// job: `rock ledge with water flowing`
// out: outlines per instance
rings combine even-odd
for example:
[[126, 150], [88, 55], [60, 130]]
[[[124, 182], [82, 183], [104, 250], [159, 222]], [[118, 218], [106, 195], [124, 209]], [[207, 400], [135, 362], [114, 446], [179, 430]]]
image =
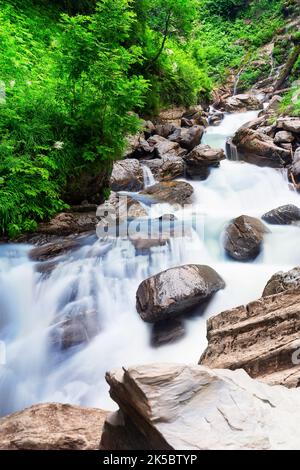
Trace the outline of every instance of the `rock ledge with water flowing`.
[[[207, 321], [207, 331], [208, 346], [201, 358], [200, 363], [209, 367], [224, 369], [244, 369], [251, 377], [260, 379], [270, 384], [281, 384], [290, 388], [299, 386], [300, 380], [300, 338], [299, 334], [300, 328], [300, 292], [299, 288], [287, 290], [276, 295], [269, 295], [245, 305], [223, 312]], [[272, 279], [264, 295], [271, 292], [278, 287], [279, 281], [277, 274], [277, 280]], [[292, 282], [286, 282], [287, 274], [284, 281], [286, 285], [292, 286]], [[294, 279], [294, 285], [299, 285], [299, 280]], [[299, 276], [299, 270], [295, 274]]]
[[119, 411], [107, 417], [104, 427], [100, 448], [106, 450], [244, 450], [300, 449], [300, 429], [298, 424], [300, 417], [300, 396], [297, 390], [288, 390], [283, 387], [272, 387], [251, 379], [244, 371], [211, 370], [205, 367], [195, 365], [157, 364], [118, 369], [108, 373], [106, 377], [112, 398], [119, 406]]
[[185, 162], [186, 166], [186, 175], [192, 178], [199, 177], [204, 180], [209, 174], [210, 168], [219, 166], [220, 161], [224, 160], [226, 158], [223, 149], [213, 149], [208, 145], [200, 144], [184, 157]]
[[137, 291], [137, 310], [143, 320], [150, 323], [155, 323], [163, 320], [170, 319], [183, 314], [190, 313], [193, 308], [200, 306], [211, 298], [213, 294], [225, 287], [224, 281], [213, 269], [208, 266], [194, 265], [186, 265], [169, 269], [147, 279], [141, 283]]
[[48, 404], [40, 404], [0, 419], [0, 450], [97, 450], [107, 412], [99, 409], [85, 408], [63, 404], [50, 403]]
[[110, 186], [113, 191], [130, 191], [135, 192], [139, 191], [143, 188], [144, 184], [143, 171], [138, 160], [134, 159], [125, 159], [127, 160], [118, 161], [114, 163], [112, 172], [110, 180]]
[[178, 204], [182, 205], [191, 203], [191, 197], [194, 191], [193, 187], [188, 183], [184, 181], [170, 181], [166, 182], [161, 182], [147, 188], [143, 190], [140, 194], [146, 196], [150, 203], [154, 203], [165, 202], [171, 204]]

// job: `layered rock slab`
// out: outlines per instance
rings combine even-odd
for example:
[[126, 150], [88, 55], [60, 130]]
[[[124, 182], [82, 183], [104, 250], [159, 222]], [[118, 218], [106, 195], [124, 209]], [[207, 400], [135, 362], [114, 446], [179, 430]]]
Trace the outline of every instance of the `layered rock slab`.
[[208, 347], [200, 359], [200, 363], [213, 368], [244, 369], [251, 377], [259, 379], [271, 384], [280, 384], [290, 387], [298, 387], [300, 382], [300, 352], [298, 353], [300, 346], [300, 288], [285, 291], [275, 295], [270, 295], [245, 305], [223, 312], [207, 321], [207, 329]]
[[272, 387], [253, 380], [243, 371], [212, 370], [206, 367], [194, 365], [156, 364], [119, 369], [108, 373], [106, 378], [110, 388], [110, 396], [119, 404], [119, 411], [109, 416], [105, 423], [100, 448], [107, 450], [203, 450], [300, 449], [300, 429], [298, 425], [299, 416], [300, 394], [295, 390], [288, 390], [283, 387]]

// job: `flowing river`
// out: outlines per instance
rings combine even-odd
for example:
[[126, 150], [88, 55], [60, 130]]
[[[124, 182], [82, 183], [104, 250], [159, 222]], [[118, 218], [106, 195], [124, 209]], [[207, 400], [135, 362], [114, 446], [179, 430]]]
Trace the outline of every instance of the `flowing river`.
[[[270, 276], [280, 270], [288, 270], [300, 264], [299, 239], [299, 228], [294, 226], [272, 226], [265, 238], [264, 250], [254, 262], [240, 263], [227, 259], [222, 248], [222, 232], [228, 220], [243, 214], [259, 217], [267, 211], [284, 204], [292, 203], [300, 206], [300, 196], [289, 188], [285, 172], [268, 168], [262, 168], [245, 163], [225, 160], [219, 168], [213, 169], [207, 181], [191, 181], [195, 191], [192, 211], [183, 213], [176, 211], [176, 218], [188, 217], [196, 213], [201, 221], [196, 230], [190, 230], [184, 238], [173, 238], [169, 245], [153, 248], [149, 254], [137, 254], [130, 241], [118, 239], [113, 242], [102, 242], [92, 235], [83, 240], [81, 248], [61, 258], [49, 277], [36, 272], [35, 263], [28, 259], [29, 245], [0, 245], [0, 337], [3, 363], [0, 367], [0, 415], [6, 414], [39, 402], [62, 402], [111, 409], [115, 406], [109, 397], [104, 373], [113, 367], [155, 362], [197, 363], [206, 345], [206, 321], [209, 316], [258, 298]], [[135, 309], [135, 297], [138, 286], [142, 280], [168, 268], [187, 263], [209, 264], [225, 279], [226, 289], [217, 293], [202, 316], [186, 319], [186, 336], [178, 342], [158, 348], [151, 347], [149, 326], [141, 320]], [[99, 333], [86, 344], [70, 348], [64, 351], [54, 347], [49, 338], [54, 325], [66, 316], [83, 310], [96, 310]], [[209, 127], [203, 141], [214, 147], [225, 147], [226, 140], [244, 123], [256, 117], [256, 112], [227, 115], [219, 127]], [[152, 207], [150, 215], [154, 217], [175, 211], [167, 204], [160, 204]], [[145, 171], [146, 182], [152, 184], [152, 175]]]

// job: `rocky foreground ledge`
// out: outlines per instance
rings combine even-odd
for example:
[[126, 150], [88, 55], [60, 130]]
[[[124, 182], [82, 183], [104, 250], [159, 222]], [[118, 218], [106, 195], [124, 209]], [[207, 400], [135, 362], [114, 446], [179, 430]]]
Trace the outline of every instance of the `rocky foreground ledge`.
[[50, 403], [35, 405], [22, 411], [0, 419], [0, 450], [95, 450], [98, 448], [104, 422], [107, 412], [98, 409], [88, 408], [84, 408], [63, 404]]
[[107, 374], [107, 380], [110, 386], [110, 394], [120, 407], [119, 411], [109, 416], [106, 421], [101, 441], [101, 449], [110, 450], [203, 450], [300, 449], [300, 429], [298, 423], [300, 416], [300, 394], [298, 390], [290, 390], [284, 387], [276, 386], [272, 387], [252, 379], [243, 371], [212, 370], [203, 366], [192, 366], [168, 364], [133, 367], [114, 371]]

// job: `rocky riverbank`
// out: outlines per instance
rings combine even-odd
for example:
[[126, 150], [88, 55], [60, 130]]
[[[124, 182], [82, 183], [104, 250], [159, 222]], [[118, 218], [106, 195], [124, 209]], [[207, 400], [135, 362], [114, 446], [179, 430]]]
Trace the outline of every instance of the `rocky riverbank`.
[[[109, 450], [144, 449], [277, 449], [300, 448], [300, 436], [294, 431], [298, 417], [295, 408], [300, 399], [297, 390], [287, 390], [299, 386], [300, 370], [296, 357], [300, 343], [298, 337], [299, 267], [289, 272], [275, 274], [266, 285], [261, 299], [222, 313], [208, 320], [208, 346], [198, 365], [189, 366], [164, 364], [130, 367], [109, 372], [106, 377], [112, 398], [121, 408], [112, 415], [100, 410], [53, 404], [38, 405], [1, 419], [0, 449], [105, 449]], [[83, 247], [96, 225], [103, 230], [109, 223], [120, 229], [125, 222], [154, 220], [149, 215], [149, 206], [163, 203], [177, 208], [194, 201], [193, 180], [206, 181], [212, 168], [218, 167], [225, 158], [225, 151], [200, 143], [208, 122], [217, 125], [227, 110], [263, 109], [261, 98], [250, 94], [228, 98], [219, 111], [209, 114], [200, 107], [190, 110], [161, 117], [158, 123], [145, 122], [144, 131], [132, 139], [125, 159], [114, 164], [110, 180], [111, 192], [109, 199], [95, 211], [96, 207], [86, 204], [74, 207], [72, 211], [60, 214], [47, 224], [41, 224], [38, 232], [28, 240], [36, 244], [29, 253], [38, 272], [48, 276], [60, 262]], [[136, 315], [151, 326], [151, 344], [156, 347], [179, 341], [186, 333], [184, 319], [192, 315], [201, 316], [220, 290], [226, 289], [226, 283], [217, 271], [208, 265], [183, 264], [160, 272], [144, 279], [136, 290]], [[288, 172], [292, 183], [296, 185], [295, 165], [300, 144], [300, 127], [297, 119], [277, 116], [271, 103], [258, 119], [242, 127], [234, 136], [228, 146], [230, 157], [234, 144], [239, 159], [245, 160], [245, 154], [258, 164], [280, 168]], [[222, 249], [228, 258], [242, 264], [256, 259], [263, 252], [265, 239], [275, 226], [298, 225], [300, 210], [296, 205], [288, 204], [260, 214], [260, 219], [243, 213], [225, 223], [221, 237]], [[71, 351], [75, 347], [90, 343], [101, 330], [97, 309], [85, 309], [53, 319], [48, 339], [56, 351]], [[137, 256], [150, 252], [153, 248], [170, 244], [176, 233], [177, 216], [172, 213], [155, 218], [160, 234], [159, 240], [150, 237], [142, 231], [128, 238]], [[126, 206], [121, 201], [125, 191], [127, 195]]]

